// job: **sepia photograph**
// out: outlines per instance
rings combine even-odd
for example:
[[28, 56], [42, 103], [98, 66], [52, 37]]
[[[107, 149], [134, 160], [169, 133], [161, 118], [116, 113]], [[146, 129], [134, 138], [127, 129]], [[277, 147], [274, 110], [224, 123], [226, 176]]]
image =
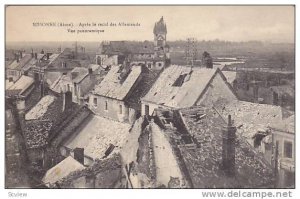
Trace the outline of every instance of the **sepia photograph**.
[[4, 156], [5, 189], [50, 189], [295, 189], [295, 5], [5, 5], [5, 75], [5, 114]]

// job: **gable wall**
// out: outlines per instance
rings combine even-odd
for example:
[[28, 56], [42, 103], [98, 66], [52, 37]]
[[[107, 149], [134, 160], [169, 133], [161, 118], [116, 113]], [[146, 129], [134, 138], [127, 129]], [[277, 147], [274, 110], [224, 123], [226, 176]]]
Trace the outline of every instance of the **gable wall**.
[[230, 88], [228, 86], [221, 76], [220, 74], [216, 74], [216, 75], [213, 80], [208, 87], [208, 88], [205, 93], [201, 98], [196, 104], [198, 105], [211, 106], [220, 98], [224, 98], [230, 101], [233, 100], [237, 100], [237, 98]]

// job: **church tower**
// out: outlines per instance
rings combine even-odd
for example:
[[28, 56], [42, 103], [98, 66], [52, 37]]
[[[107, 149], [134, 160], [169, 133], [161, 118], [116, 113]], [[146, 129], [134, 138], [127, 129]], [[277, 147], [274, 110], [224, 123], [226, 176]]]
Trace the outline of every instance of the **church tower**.
[[159, 57], [161, 57], [165, 56], [165, 53], [169, 50], [167, 45], [166, 42], [167, 28], [163, 18], [162, 16], [161, 19], [157, 22], [156, 22], [153, 30], [154, 36], [154, 47], [155, 55]]

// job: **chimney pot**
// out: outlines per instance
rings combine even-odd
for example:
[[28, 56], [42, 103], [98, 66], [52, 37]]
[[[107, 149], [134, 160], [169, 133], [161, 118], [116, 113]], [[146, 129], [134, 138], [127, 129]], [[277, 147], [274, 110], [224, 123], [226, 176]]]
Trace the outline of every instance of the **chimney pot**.
[[88, 70], [90, 75], [94, 73], [93, 72], [92, 68], [89, 68]]

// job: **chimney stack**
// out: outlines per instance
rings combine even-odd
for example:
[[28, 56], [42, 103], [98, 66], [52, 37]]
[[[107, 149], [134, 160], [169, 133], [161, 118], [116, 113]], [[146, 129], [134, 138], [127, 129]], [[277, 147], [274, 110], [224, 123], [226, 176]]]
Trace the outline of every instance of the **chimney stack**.
[[32, 50], [31, 48], [31, 57], [34, 58], [33, 48]]
[[223, 140], [222, 147], [222, 167], [224, 170], [227, 176], [232, 177], [235, 175], [235, 146], [236, 132], [236, 128], [237, 127], [233, 126], [233, 123], [231, 119], [231, 115], [229, 115], [228, 118], [228, 125], [223, 128], [222, 133]]
[[37, 58], [37, 53], [34, 54], [35, 58], [36, 60]]
[[92, 68], [89, 68], [88, 70], [90, 76], [91, 74], [92, 76], [93, 72]]
[[25, 101], [24, 99], [20, 97], [20, 99], [19, 97], [16, 101], [16, 106], [18, 113], [18, 117], [20, 124], [20, 125], [22, 132], [25, 130]]
[[75, 148], [74, 151], [74, 159], [76, 160], [83, 165], [84, 165], [84, 148]]
[[71, 92], [68, 90], [64, 88], [63, 89], [63, 110], [61, 111], [64, 111], [70, 107], [72, 103], [72, 92]]
[[21, 59], [23, 56], [23, 52], [21, 51], [19, 51], [20, 57]]

